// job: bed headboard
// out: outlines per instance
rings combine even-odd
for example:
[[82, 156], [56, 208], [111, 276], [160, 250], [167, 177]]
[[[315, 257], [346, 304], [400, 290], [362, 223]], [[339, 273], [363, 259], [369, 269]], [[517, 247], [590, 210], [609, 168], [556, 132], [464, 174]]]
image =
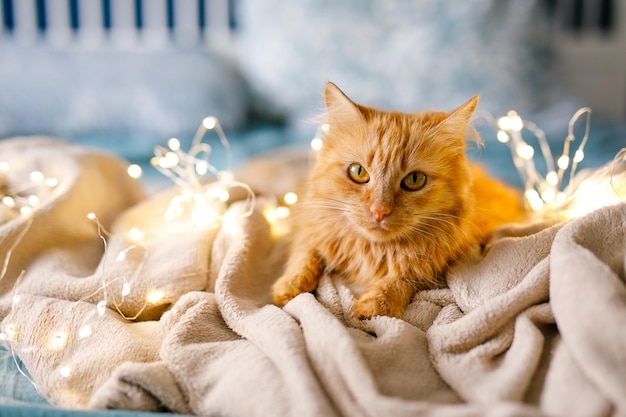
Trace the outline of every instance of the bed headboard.
[[219, 49], [230, 42], [234, 22], [232, 0], [0, 0], [0, 20], [1, 36], [10, 37], [18, 42], [28, 42], [37, 38], [54, 46], [61, 46], [69, 42], [76, 42], [94, 46], [104, 42], [122, 45], [132, 43], [143, 42], [154, 45], [165, 42], [173, 42], [184, 45], [208, 44]]
[[[55, 47], [70, 43], [91, 46], [102, 44], [123, 46], [130, 44], [156, 45], [170, 43], [191, 46], [207, 46], [217, 52], [233, 53], [234, 0], [0, 0], [0, 39], [19, 42], [28, 42], [39, 38]], [[619, 121], [626, 119], [626, 0], [536, 0], [548, 5], [552, 12], [555, 44], [564, 81], [569, 89], [581, 98], [582, 104], [592, 107], [596, 116]]]
[[612, 120], [623, 121], [626, 117], [626, 2], [622, 0], [552, 0], [555, 8], [555, 31], [557, 50], [559, 54], [562, 73], [568, 86], [592, 108], [595, 114]]

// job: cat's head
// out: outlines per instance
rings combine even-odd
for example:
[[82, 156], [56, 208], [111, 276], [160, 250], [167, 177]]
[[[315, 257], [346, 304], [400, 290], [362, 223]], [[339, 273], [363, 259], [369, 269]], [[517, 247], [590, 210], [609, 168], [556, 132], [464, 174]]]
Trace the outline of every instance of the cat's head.
[[354, 103], [333, 84], [328, 82], [324, 92], [329, 128], [324, 144], [311, 175], [309, 194], [310, 203], [317, 208], [321, 227], [334, 227], [338, 230], [352, 229], [373, 241], [384, 241], [396, 239], [412, 239], [418, 234], [433, 237], [466, 215], [473, 202], [469, 191], [472, 180], [465, 152], [471, 117], [478, 101], [477, 96], [451, 112], [424, 112], [412, 114], [381, 111]]

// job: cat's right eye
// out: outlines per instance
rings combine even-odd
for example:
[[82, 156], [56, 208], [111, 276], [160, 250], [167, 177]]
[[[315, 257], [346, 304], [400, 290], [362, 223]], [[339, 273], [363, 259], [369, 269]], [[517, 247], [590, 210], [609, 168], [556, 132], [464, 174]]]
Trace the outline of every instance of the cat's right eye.
[[351, 163], [348, 168], [348, 174], [351, 179], [355, 182], [359, 184], [367, 183], [369, 181], [370, 177], [369, 173], [358, 163]]

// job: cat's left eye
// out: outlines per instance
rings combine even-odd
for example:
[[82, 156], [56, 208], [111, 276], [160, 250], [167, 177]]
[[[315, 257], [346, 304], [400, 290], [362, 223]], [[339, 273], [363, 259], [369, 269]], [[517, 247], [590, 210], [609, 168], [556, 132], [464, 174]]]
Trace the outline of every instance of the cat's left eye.
[[367, 183], [369, 181], [370, 177], [369, 173], [363, 167], [363, 166], [357, 163], [352, 163], [348, 168], [348, 174], [353, 181], [359, 184]]
[[416, 191], [424, 187], [426, 183], [427, 179], [426, 175], [422, 172], [419, 171], [415, 171], [410, 173], [402, 180], [401, 184], [403, 188], [409, 191]]

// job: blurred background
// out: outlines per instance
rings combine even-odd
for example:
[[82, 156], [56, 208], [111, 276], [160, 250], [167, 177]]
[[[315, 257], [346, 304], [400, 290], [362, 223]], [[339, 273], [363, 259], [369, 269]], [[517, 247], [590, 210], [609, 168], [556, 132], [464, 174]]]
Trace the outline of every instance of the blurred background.
[[[317, 128], [310, 120], [324, 111], [321, 93], [326, 81], [332, 80], [357, 103], [411, 112], [426, 109], [453, 109], [477, 93], [481, 95], [479, 110], [500, 117], [512, 109], [544, 129], [555, 150], [562, 146], [570, 116], [583, 105], [593, 108], [593, 122], [585, 165], [598, 166], [609, 161], [626, 142], [626, 5], [624, 0], [439, 0], [435, 1], [369, 0], [0, 0], [0, 138], [37, 134], [50, 135], [112, 151], [126, 159], [147, 166], [155, 146], [175, 137], [188, 144], [203, 118], [212, 114], [220, 120], [232, 145], [235, 167], [250, 157], [282, 146], [307, 146]], [[494, 129], [480, 129], [487, 146], [473, 155], [497, 175], [514, 183], [518, 180], [511, 165], [510, 150], [496, 141]], [[144, 169], [148, 181], [158, 181], [158, 173]], [[217, 146], [214, 158], [224, 159]]]

